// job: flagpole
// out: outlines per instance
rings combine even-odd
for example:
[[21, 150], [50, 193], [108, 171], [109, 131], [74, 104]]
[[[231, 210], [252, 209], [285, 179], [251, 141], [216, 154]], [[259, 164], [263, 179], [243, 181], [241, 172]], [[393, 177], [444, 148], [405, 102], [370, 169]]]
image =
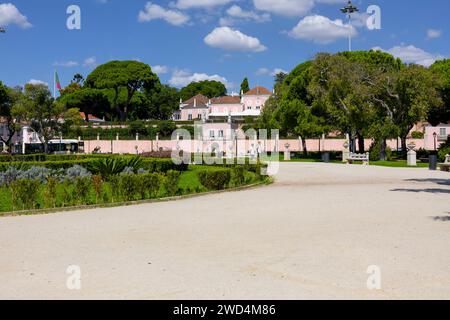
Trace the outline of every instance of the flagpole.
[[56, 99], [56, 68], [54, 71], [54, 91], [53, 93], [55, 101]]

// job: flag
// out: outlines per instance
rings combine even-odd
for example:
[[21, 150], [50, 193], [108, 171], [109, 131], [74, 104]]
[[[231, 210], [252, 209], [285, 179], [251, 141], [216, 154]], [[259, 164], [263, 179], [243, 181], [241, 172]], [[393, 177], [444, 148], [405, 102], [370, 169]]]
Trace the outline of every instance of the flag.
[[59, 77], [56, 71], [55, 72], [55, 81], [56, 87], [60, 92], [62, 89], [61, 84], [59, 78]]

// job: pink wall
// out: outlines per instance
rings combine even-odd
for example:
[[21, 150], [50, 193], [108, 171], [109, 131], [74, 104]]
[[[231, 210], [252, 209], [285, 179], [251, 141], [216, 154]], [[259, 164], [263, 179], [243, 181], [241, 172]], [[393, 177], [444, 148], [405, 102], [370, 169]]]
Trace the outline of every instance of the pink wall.
[[263, 109], [265, 104], [269, 98], [271, 96], [245, 96], [244, 95], [243, 100], [245, 107], [245, 109], [250, 106], [252, 110], [257, 110], [256, 107], [259, 106], [261, 110]]
[[[202, 149], [206, 152], [211, 151], [211, 147], [214, 143], [216, 147], [219, 146], [219, 150], [226, 150], [235, 149], [234, 141], [218, 139], [211, 141], [205, 137], [205, 141], [201, 142], [193, 140], [181, 140], [137, 141], [113, 140], [113, 149], [114, 153], [127, 154], [136, 154], [136, 146], [139, 153], [159, 150], [161, 147], [164, 150], [173, 150], [177, 149], [184, 150], [188, 152], [197, 152]], [[292, 152], [299, 152], [303, 151], [300, 140], [279, 140], [277, 145], [276, 140], [239, 140], [239, 154], [245, 153], [258, 145], [261, 151], [277, 151], [284, 152], [286, 142], [290, 145], [289, 150]], [[319, 141], [321, 151], [344, 151], [344, 139], [333, 139], [319, 140], [315, 140], [307, 140], [307, 145], [308, 151], [315, 152], [319, 151]], [[102, 153], [111, 153], [111, 141], [103, 140], [93, 140], [85, 142], [85, 153], [91, 153], [96, 147], [100, 147]], [[425, 144], [424, 140], [416, 140], [412, 139], [407, 141], [416, 143], [416, 149], [424, 148]], [[389, 147], [394, 150], [397, 148], [397, 140], [392, 140], [388, 142]], [[368, 150], [373, 140], [365, 140], [366, 149]]]
[[208, 114], [208, 109], [206, 108], [197, 108], [193, 109], [182, 109], [181, 112], [181, 121], [188, 121], [189, 119], [189, 114], [193, 115], [192, 116], [192, 120], [200, 119], [197, 117], [200, 116], [198, 115], [203, 116], [203, 114]]
[[209, 109], [211, 113], [222, 113], [227, 114], [230, 112], [242, 112], [244, 108], [242, 104], [212, 104]]

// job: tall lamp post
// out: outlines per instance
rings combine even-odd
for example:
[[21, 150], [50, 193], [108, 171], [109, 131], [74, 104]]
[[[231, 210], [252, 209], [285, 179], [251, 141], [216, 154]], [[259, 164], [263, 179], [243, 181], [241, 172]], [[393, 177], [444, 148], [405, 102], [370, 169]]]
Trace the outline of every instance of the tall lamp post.
[[349, 50], [351, 53], [352, 49], [352, 37], [351, 18], [352, 14], [356, 12], [359, 12], [359, 9], [355, 6], [353, 4], [351, 0], [349, 0], [347, 6], [343, 8], [340, 9], [342, 13], [346, 14], [348, 18], [349, 22]]
[[435, 132], [433, 134], [434, 146], [434, 150], [436, 153], [437, 149], [437, 133]]

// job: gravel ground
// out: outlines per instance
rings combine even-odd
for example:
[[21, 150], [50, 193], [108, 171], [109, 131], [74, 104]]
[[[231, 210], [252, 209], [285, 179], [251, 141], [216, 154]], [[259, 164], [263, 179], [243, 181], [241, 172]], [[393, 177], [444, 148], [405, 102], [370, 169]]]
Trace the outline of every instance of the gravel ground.
[[[0, 298], [7, 299], [273, 299], [450, 299], [450, 174], [440, 172], [431, 172], [425, 169], [403, 169], [323, 164], [283, 163], [273, 185], [249, 190], [211, 195], [171, 202], [43, 215], [0, 218]], [[72, 265], [79, 266], [81, 273], [81, 290], [68, 290], [66, 269]], [[367, 289], [367, 268], [373, 265], [381, 270], [381, 290]]]

